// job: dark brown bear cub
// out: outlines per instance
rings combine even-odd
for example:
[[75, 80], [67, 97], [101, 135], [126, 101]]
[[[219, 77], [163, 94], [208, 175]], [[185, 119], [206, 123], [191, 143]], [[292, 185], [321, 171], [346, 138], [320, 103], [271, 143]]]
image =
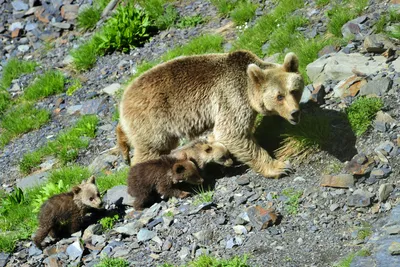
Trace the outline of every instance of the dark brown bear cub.
[[84, 180], [79, 186], [74, 186], [70, 192], [55, 195], [48, 199], [41, 207], [39, 215], [39, 226], [33, 241], [38, 248], [42, 248], [41, 243], [49, 233], [51, 237], [58, 239], [66, 237], [82, 229], [84, 221], [84, 216], [93, 208], [97, 209], [101, 208], [102, 203], [98, 189], [95, 183], [95, 177], [91, 176], [86, 183]]
[[140, 163], [132, 167], [129, 173], [127, 182], [128, 186], [128, 193], [135, 198], [133, 205], [136, 210], [140, 210], [153, 204], [158, 201], [172, 197], [176, 197], [183, 198], [187, 197], [191, 193], [181, 190], [178, 184], [183, 182], [195, 185], [201, 184], [203, 180], [199, 173], [195, 164], [184, 155], [180, 159], [167, 155], [162, 155], [160, 158]]

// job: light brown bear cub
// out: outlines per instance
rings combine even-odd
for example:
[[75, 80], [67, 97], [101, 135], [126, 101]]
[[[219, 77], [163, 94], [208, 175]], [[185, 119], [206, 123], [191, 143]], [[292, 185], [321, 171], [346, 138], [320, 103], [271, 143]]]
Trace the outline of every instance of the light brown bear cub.
[[148, 207], [162, 199], [166, 199], [171, 197], [184, 198], [191, 194], [179, 188], [179, 183], [186, 183], [196, 185], [202, 184], [203, 180], [198, 171], [196, 166], [192, 161], [187, 159], [186, 155], [182, 155], [182, 159], [178, 159], [169, 155], [162, 155], [159, 159], [151, 160], [137, 164], [131, 168], [127, 179], [128, 193], [135, 198], [133, 205], [136, 210], [140, 210], [146, 207]]
[[[266, 177], [278, 177], [288, 171], [289, 167], [287, 163], [275, 160], [254, 141], [253, 128], [257, 114], [268, 115], [279, 115], [295, 125], [300, 121], [299, 103], [305, 83], [298, 71], [299, 62], [295, 54], [291, 53], [286, 54], [283, 65], [265, 62], [249, 51], [241, 51], [227, 53], [180, 57], [159, 65], [147, 71], [137, 78], [125, 89], [120, 106], [120, 124], [117, 136], [119, 146], [128, 151], [130, 146], [134, 147], [134, 164], [159, 157], [177, 147], [179, 139], [183, 137], [193, 139], [207, 130], [212, 129], [215, 140], [223, 144], [236, 159], [246, 164]], [[126, 140], [122, 138], [124, 132]]]
[[84, 216], [92, 209], [100, 209], [102, 204], [99, 191], [95, 183], [95, 177], [91, 176], [86, 182], [84, 180], [79, 186], [74, 186], [70, 192], [55, 195], [48, 199], [41, 207], [39, 215], [39, 226], [33, 241], [38, 248], [42, 248], [42, 242], [49, 233], [52, 238], [58, 239], [70, 236], [71, 234], [81, 230], [84, 222]]
[[201, 139], [197, 139], [183, 146], [171, 151], [171, 155], [177, 158], [181, 158], [183, 154], [188, 156], [187, 157], [196, 163], [197, 167], [201, 170], [209, 163], [213, 162], [224, 166], [229, 167], [233, 165], [233, 161], [229, 152], [226, 147], [222, 144], [218, 142], [210, 142]]

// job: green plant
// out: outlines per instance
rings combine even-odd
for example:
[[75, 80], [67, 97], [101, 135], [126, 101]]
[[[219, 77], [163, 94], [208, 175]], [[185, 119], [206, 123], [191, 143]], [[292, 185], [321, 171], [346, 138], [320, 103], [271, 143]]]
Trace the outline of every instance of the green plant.
[[345, 6], [337, 4], [337, 5], [332, 8], [327, 14], [330, 20], [329, 19], [328, 25], [327, 27], [329, 32], [333, 34], [334, 36], [341, 37], [342, 35], [341, 29], [344, 24], [350, 20], [355, 16], [355, 13]]
[[165, 213], [164, 214], [165, 217], [173, 218], [174, 217], [174, 213], [171, 211], [169, 211]]
[[101, 219], [99, 220], [101, 221], [99, 221], [103, 228], [104, 229], [112, 229], [115, 223], [119, 220], [119, 216], [117, 215], [112, 216], [114, 217], [105, 217]]
[[50, 119], [50, 114], [47, 110], [41, 109], [36, 109], [32, 104], [28, 103], [23, 103], [16, 106], [11, 109], [6, 113], [5, 113], [0, 122], [0, 126], [3, 132], [0, 135], [0, 148], [4, 147], [11, 139], [19, 135], [41, 127], [45, 123]]
[[281, 136], [284, 138], [279, 149], [276, 151], [276, 155], [279, 159], [284, 160], [291, 158], [297, 161], [301, 161], [313, 152], [323, 148], [328, 141], [331, 133], [330, 120], [324, 116], [312, 115], [306, 115], [304, 114], [299, 125], [294, 126], [285, 122], [284, 132]]
[[70, 85], [67, 90], [66, 93], [69, 97], [70, 96], [77, 90], [82, 87], [82, 85], [79, 79], [75, 78], [70, 81]]
[[263, 55], [261, 47], [269, 40], [270, 36], [275, 30], [278, 24], [281, 24], [285, 22], [288, 15], [295, 10], [302, 7], [304, 5], [304, 1], [298, 0], [281, 0], [278, 4], [273, 11], [259, 18], [256, 22], [254, 26], [245, 30], [233, 44], [233, 49], [245, 49], [251, 51], [259, 56]]
[[195, 27], [200, 24], [201, 24], [205, 21], [203, 17], [200, 15], [196, 15], [194, 16], [185, 16], [179, 19], [178, 23], [175, 25], [179, 28], [184, 28]]
[[62, 165], [72, 161], [78, 156], [79, 149], [85, 148], [88, 146], [90, 138], [95, 137], [95, 129], [99, 119], [95, 116], [83, 116], [76, 124], [74, 127], [58, 135], [56, 139], [50, 142], [45, 146], [34, 152], [28, 153], [24, 155], [20, 163], [21, 172], [28, 173], [40, 163], [42, 158], [47, 155], [54, 155], [61, 160]]
[[81, 45], [77, 48], [72, 50], [70, 54], [73, 58], [73, 67], [78, 71], [83, 71], [91, 68], [95, 64], [96, 60], [98, 54], [96, 46], [93, 40], [94, 39], [92, 39], [87, 42]]
[[178, 18], [178, 14], [174, 6], [170, 4], [170, 0], [138, 0], [139, 3], [144, 9], [149, 16], [153, 23], [158, 29], [163, 30], [168, 28], [172, 26]]
[[25, 197], [24, 193], [21, 188], [17, 187], [16, 187], [12, 193], [7, 195], [2, 201], [1, 204], [2, 204], [0, 208], [0, 214], [5, 215], [10, 211], [10, 209], [13, 205], [17, 205], [21, 204], [25, 202]]
[[65, 166], [55, 170], [50, 173], [48, 180], [49, 183], [58, 184], [61, 180], [63, 183], [64, 188], [70, 188], [75, 185], [80, 184], [82, 181], [90, 176], [90, 174], [89, 170], [85, 167], [78, 165], [72, 165], [68, 166]]
[[113, 187], [117, 185], [126, 184], [129, 170], [129, 168], [124, 168], [120, 170], [109, 174], [105, 174], [100, 176], [96, 179], [96, 183], [98, 187], [100, 192], [104, 192]]
[[132, 2], [127, 2], [126, 6], [119, 5], [114, 14], [100, 31], [93, 36], [93, 41], [98, 52], [101, 53], [111, 52], [115, 50], [119, 50], [125, 52], [134, 47], [142, 45], [150, 36], [149, 31], [150, 33], [152, 27], [150, 23], [149, 16], [142, 10], [136, 8]]
[[202, 203], [211, 202], [213, 201], [213, 197], [214, 191], [212, 191], [209, 187], [208, 189], [204, 189], [202, 185], [197, 188], [199, 189], [195, 189], [196, 196], [194, 198], [193, 205], [197, 205], [195, 206], [202, 204]]
[[354, 133], [358, 136], [362, 135], [368, 128], [372, 120], [376, 114], [383, 106], [383, 102], [380, 98], [376, 98], [372, 97], [373, 98], [360, 97], [354, 102], [346, 109], [346, 113], [351, 127]]
[[317, 6], [321, 7], [326, 5], [331, 1], [329, 0], [317, 0], [316, 3]]
[[400, 25], [394, 25], [388, 33], [389, 36], [393, 38], [400, 39]]
[[100, 9], [93, 6], [89, 6], [81, 11], [78, 15], [77, 20], [77, 24], [78, 28], [82, 29], [85, 31], [89, 30], [94, 28], [101, 17], [101, 11]]
[[41, 76], [34, 80], [34, 81], [31, 85], [27, 87], [24, 93], [24, 98], [28, 100], [34, 100], [43, 98], [53, 94], [60, 93], [64, 91], [64, 86], [65, 80], [64, 75], [60, 71], [56, 71], [50, 70], [45, 73]]
[[217, 8], [219, 13], [223, 16], [226, 16], [234, 9], [236, 2], [235, 0], [211, 0], [211, 3]]
[[[251, 266], [247, 263], [248, 259], [247, 255], [240, 257], [237, 256], [229, 259], [219, 259], [206, 255], [202, 255], [200, 256], [194, 260], [186, 264], [185, 266], [190, 267], [249, 267]], [[166, 263], [161, 266], [164, 267], [174, 267], [174, 265]]]
[[351, 253], [339, 262], [340, 263], [334, 264], [334, 267], [350, 267], [352, 262], [356, 256], [365, 257], [370, 256], [371, 254], [371, 252], [367, 249], [361, 249], [361, 250], [355, 253]]
[[38, 213], [43, 203], [52, 196], [58, 194], [68, 191], [69, 187], [65, 185], [64, 184], [63, 180], [59, 180], [58, 183], [49, 182], [45, 184], [45, 186], [41, 188], [41, 189], [40, 193], [36, 195], [32, 202], [33, 212]]
[[295, 191], [295, 190], [291, 188], [287, 188], [282, 191], [282, 194], [287, 197], [287, 200], [285, 202], [285, 209], [288, 214], [297, 214], [298, 212], [299, 204], [299, 200], [303, 193], [302, 191]]
[[252, 18], [254, 17], [256, 9], [257, 9], [257, 5], [248, 0], [244, 0], [246, 1], [240, 1], [236, 6], [230, 13], [230, 16], [235, 23], [237, 25], [241, 25], [248, 21]]
[[117, 258], [103, 257], [99, 263], [94, 266], [97, 267], [129, 267], [129, 264], [125, 259]]

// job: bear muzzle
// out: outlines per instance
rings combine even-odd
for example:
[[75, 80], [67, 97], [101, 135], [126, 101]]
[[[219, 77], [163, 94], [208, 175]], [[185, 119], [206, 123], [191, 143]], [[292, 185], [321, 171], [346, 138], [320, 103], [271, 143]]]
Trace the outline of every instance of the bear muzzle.
[[295, 109], [293, 110], [292, 110], [290, 114], [292, 118], [288, 120], [292, 125], [297, 125], [300, 121], [300, 115], [301, 113], [299, 109]]

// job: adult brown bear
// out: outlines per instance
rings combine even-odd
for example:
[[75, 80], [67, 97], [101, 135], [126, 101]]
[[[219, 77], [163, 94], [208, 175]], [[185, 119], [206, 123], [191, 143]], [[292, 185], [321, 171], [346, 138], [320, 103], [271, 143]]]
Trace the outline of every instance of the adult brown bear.
[[178, 141], [180, 137], [193, 138], [209, 129], [213, 129], [213, 138], [224, 145], [239, 160], [266, 177], [278, 177], [288, 171], [288, 164], [274, 159], [254, 141], [252, 131], [257, 113], [264, 115], [278, 114], [293, 124], [298, 124], [300, 117], [299, 102], [303, 91], [304, 83], [298, 71], [298, 58], [292, 53], [287, 54], [282, 65], [265, 62], [249, 51], [237, 51], [232, 53], [210, 54], [177, 58], [154, 67], [133, 81], [125, 90], [120, 106], [120, 123], [117, 128], [118, 145], [126, 158], [129, 156], [129, 145], [134, 147], [133, 164], [156, 158], [163, 154], [167, 154], [178, 145]]

